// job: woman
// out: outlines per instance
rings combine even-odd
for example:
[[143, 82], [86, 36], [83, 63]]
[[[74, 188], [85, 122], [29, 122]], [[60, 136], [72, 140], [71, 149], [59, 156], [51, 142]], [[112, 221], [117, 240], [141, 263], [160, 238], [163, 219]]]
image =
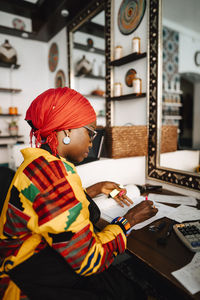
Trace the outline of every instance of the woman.
[[16, 299], [20, 288], [31, 300], [76, 299], [88, 298], [93, 299], [128, 299], [131, 292], [133, 297], [142, 299], [138, 288], [128, 281], [113, 267], [109, 267], [117, 255], [124, 252], [126, 248], [126, 238], [130, 227], [155, 215], [157, 211], [152, 205], [152, 201], [144, 201], [132, 209], [123, 217], [117, 218], [100, 232], [95, 232], [94, 224], [99, 218], [99, 211], [91, 198], [100, 193], [111, 194], [120, 203], [130, 204], [131, 200], [126, 196], [126, 191], [113, 182], [102, 182], [94, 185], [84, 190], [73, 163], [82, 161], [87, 156], [95, 136], [96, 118], [94, 110], [86, 98], [77, 92], [69, 88], [58, 88], [48, 90], [37, 97], [31, 104], [26, 114], [26, 120], [32, 127], [30, 136], [35, 138], [36, 148], [27, 148], [22, 150], [24, 161], [17, 171], [7, 195], [0, 221], [0, 252], [1, 260], [0, 275], [5, 278], [9, 276], [11, 280], [3, 299]]

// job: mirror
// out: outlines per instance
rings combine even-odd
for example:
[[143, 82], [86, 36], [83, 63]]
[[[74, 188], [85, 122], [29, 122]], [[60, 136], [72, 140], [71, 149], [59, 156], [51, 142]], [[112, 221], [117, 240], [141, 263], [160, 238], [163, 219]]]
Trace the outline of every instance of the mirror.
[[[199, 13], [200, 8], [198, 0], [190, 2], [177, 0], [150, 0], [149, 19], [149, 75], [148, 79], [149, 91], [149, 131], [148, 166], [148, 178], [171, 183], [180, 186], [200, 191], [200, 175], [195, 169], [199, 164], [200, 134], [199, 136], [200, 122], [197, 118], [200, 108], [199, 90], [200, 88], [200, 76], [199, 59], [200, 39], [199, 28], [200, 30], [199, 16], [195, 16], [195, 12]], [[164, 140], [161, 134], [164, 124], [176, 128], [175, 142], [166, 135]], [[168, 152], [162, 151], [163, 142], [169, 145], [174, 143], [177, 148]]]
[[[97, 126], [101, 126], [105, 127], [107, 122], [106, 113], [109, 117], [109, 104], [106, 104], [106, 92], [108, 95], [109, 89], [109, 84], [106, 84], [105, 78], [106, 78], [106, 63], [108, 67], [110, 49], [110, 1], [94, 1], [78, 16], [68, 25], [68, 53], [69, 75], [69, 86], [84, 95], [90, 102], [97, 114]], [[107, 73], [109, 73], [109, 67]]]

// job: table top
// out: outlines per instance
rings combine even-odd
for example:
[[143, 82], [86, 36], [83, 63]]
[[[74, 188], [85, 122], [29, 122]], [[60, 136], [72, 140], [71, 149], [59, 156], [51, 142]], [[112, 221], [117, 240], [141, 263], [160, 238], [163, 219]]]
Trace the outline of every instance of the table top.
[[[167, 239], [166, 245], [159, 244], [157, 240], [160, 237], [164, 237], [172, 220], [167, 218], [163, 218], [152, 223], [160, 223], [161, 221], [165, 221], [166, 225], [161, 231], [155, 232], [150, 231], [148, 225], [139, 230], [132, 230], [132, 231], [127, 240], [127, 248], [130, 253], [135, 260], [135, 264], [139, 264], [139, 268], [143, 268], [145, 274], [153, 281], [153, 276], [156, 281], [154, 284], [162, 286], [162, 290], [165, 294], [171, 291], [177, 296], [172, 299], [200, 299], [200, 292], [193, 295], [190, 294], [187, 289], [185, 289], [183, 285], [177, 281], [175, 277], [171, 275], [172, 272], [181, 268], [187, 264], [190, 263], [194, 255], [180, 240], [174, 232], [173, 230], [171, 234]], [[101, 229], [108, 223], [104, 220], [101, 219], [96, 226]], [[162, 190], [161, 194], [171, 194], [175, 195], [176, 194], [168, 191]]]

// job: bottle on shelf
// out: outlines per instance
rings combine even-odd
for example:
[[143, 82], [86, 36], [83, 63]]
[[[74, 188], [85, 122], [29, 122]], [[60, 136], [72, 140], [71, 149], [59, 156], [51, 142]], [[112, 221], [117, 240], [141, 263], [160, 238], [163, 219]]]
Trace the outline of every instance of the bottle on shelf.
[[118, 82], [114, 84], [114, 96], [117, 97], [122, 95], [122, 84], [119, 82]]
[[92, 68], [92, 74], [95, 76], [99, 76], [99, 74], [97, 62], [95, 58], [93, 59]]
[[139, 37], [134, 37], [132, 40], [132, 51], [133, 53], [137, 53], [137, 54], [141, 53], [140, 46], [140, 41], [141, 41]]
[[115, 54], [114, 52], [115, 55], [114, 56], [115, 60], [120, 59], [123, 55], [122, 51], [123, 53], [123, 49], [122, 46], [116, 46], [115, 49]]
[[135, 77], [134, 79], [133, 77], [133, 93], [137, 94], [141, 94], [142, 92], [142, 82], [141, 78], [139, 78]]

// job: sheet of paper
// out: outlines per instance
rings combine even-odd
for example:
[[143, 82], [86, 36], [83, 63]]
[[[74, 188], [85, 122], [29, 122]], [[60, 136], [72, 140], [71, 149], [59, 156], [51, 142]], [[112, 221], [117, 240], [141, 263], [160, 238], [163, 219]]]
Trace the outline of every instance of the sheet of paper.
[[196, 209], [198, 208], [191, 207], [184, 205], [179, 205], [181, 206], [177, 207], [175, 211], [168, 215], [169, 218], [181, 223], [186, 221], [190, 221], [199, 220], [200, 218], [200, 210]]
[[195, 254], [191, 262], [187, 265], [180, 269], [176, 271], [172, 272], [172, 274], [188, 291], [192, 294], [194, 294], [200, 291], [200, 252], [199, 252]]
[[163, 195], [150, 193], [148, 196], [148, 199], [153, 201], [165, 203], [180, 204], [195, 206], [196, 206], [197, 202], [197, 201], [194, 197], [182, 196], [177, 196]]
[[[109, 222], [110, 222], [115, 218], [118, 216], [122, 216], [127, 213], [128, 210], [136, 205], [142, 201], [146, 198], [140, 195], [139, 189], [133, 185], [128, 185], [124, 187], [127, 189], [127, 196], [133, 200], [133, 204], [129, 206], [124, 205], [126, 206], [122, 207], [118, 205], [114, 199], [106, 197], [106, 196], [101, 194], [95, 198], [94, 197], [95, 202], [98, 206], [101, 212], [101, 218]], [[132, 229], [136, 230], [141, 228], [151, 223], [156, 220], [168, 215], [172, 214], [175, 209], [175, 208], [160, 203], [156, 203], [155, 205], [158, 209], [158, 213], [153, 217], [147, 220], [132, 227]]]
[[[140, 229], [153, 222], [163, 217], [170, 215], [176, 208], [164, 205], [165, 204], [156, 203], [155, 207], [159, 209], [158, 210], [157, 214], [153, 217], [132, 227], [132, 229], [136, 230]], [[115, 207], [114, 207], [110, 210], [101, 210], [101, 217], [107, 221], [110, 222], [115, 218], [118, 216], [123, 216], [130, 208], [126, 206], [127, 207], [122, 208], [119, 206]], [[133, 206], [140, 202], [144, 200], [144, 197], [141, 197], [135, 201]]]

